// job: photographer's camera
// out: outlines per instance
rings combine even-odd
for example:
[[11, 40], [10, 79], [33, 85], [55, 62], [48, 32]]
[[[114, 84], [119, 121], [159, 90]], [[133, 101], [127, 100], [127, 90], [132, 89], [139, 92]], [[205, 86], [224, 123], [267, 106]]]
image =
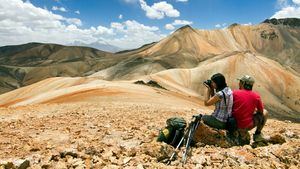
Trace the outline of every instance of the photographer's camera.
[[203, 82], [205, 84], [210, 87], [211, 87], [212, 80], [211, 82], [211, 80], [207, 80]]

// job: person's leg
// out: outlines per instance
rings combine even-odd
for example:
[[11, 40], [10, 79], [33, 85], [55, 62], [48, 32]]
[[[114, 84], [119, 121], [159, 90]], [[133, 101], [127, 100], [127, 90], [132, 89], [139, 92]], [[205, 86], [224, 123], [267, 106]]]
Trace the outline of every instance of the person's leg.
[[256, 128], [255, 134], [260, 134], [267, 120], [268, 115], [268, 111], [266, 109], [265, 111], [264, 109], [263, 114], [258, 113], [254, 114], [254, 118], [253, 116], [254, 121], [254, 125]]
[[258, 113], [254, 114], [253, 121], [254, 119], [254, 127], [256, 127], [256, 130], [253, 136], [254, 141], [264, 141], [264, 139], [261, 133], [262, 130], [267, 120], [268, 113], [265, 109], [263, 112], [263, 114]]
[[226, 123], [224, 123], [216, 119], [214, 116], [210, 115], [203, 115], [202, 120], [204, 123], [205, 124], [213, 128], [220, 129], [225, 129], [226, 125]]

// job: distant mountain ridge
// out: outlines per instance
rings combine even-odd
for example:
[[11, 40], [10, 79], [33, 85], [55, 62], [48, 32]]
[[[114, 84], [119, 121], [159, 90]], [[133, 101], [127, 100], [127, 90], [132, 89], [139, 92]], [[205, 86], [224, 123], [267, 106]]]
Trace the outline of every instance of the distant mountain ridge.
[[[0, 93], [6, 92], [24, 86], [31, 84], [50, 77], [63, 76], [83, 76], [88, 72], [102, 69], [110, 66], [110, 62], [114, 63], [117, 62], [110, 59], [111, 53], [101, 51], [96, 49], [85, 47], [72, 47], [54, 44], [29, 43], [22, 45], [8, 46], [0, 47]], [[107, 57], [106, 62], [99, 62], [99, 59], [103, 59]]]
[[67, 45], [72, 46], [83, 46], [97, 49], [103, 51], [115, 53], [116, 52], [117, 52], [124, 50], [116, 46], [111, 45], [107, 43], [103, 42], [102, 43], [98, 42], [89, 43], [88, 45], [88, 43], [84, 43], [79, 41], [76, 41], [70, 44]]
[[270, 23], [274, 25], [285, 25], [295, 27], [300, 27], [300, 18], [289, 18], [279, 19], [273, 18], [271, 19], [267, 19], [264, 21], [262, 22], [265, 23]]

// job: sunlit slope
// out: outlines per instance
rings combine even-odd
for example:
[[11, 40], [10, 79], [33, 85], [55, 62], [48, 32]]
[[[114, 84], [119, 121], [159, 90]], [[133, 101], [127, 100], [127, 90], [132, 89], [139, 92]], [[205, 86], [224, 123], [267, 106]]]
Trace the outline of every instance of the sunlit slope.
[[185, 95], [162, 89], [149, 87], [149, 86], [134, 84], [130, 82], [113, 82], [105, 81], [93, 78], [80, 78], [60, 77], [55, 78], [50, 78], [34, 84], [0, 95], [0, 107], [21, 106], [31, 104], [63, 103], [86, 102], [107, 102], [108, 105], [111, 102], [126, 102], [146, 104], [158, 104], [156, 105], [164, 104], [168, 106], [186, 104], [192, 107], [197, 107], [201, 104], [199, 99], [187, 97]]
[[264, 23], [252, 26], [232, 25], [226, 29], [214, 30], [198, 30], [194, 29], [189, 26], [182, 27], [169, 36], [157, 43], [150, 45], [146, 48], [137, 52], [131, 52], [130, 54], [122, 53], [122, 57], [127, 56], [126, 58], [115, 65], [106, 69], [104, 69], [92, 75], [93, 77], [97, 76], [109, 80], [132, 79], [142, 76], [159, 72], [164, 70], [178, 68], [192, 68], [197, 67], [199, 63], [219, 55], [227, 55], [233, 52], [249, 52], [269, 58], [278, 62], [295, 74], [299, 76], [300, 69], [299, 65], [300, 61], [300, 28], [296, 28], [279, 25], [273, 25]]
[[[200, 63], [197, 67], [190, 69], [173, 69], [162, 71], [161, 72], [129, 81], [120, 81], [110, 82], [91, 77], [81, 78], [51, 78], [17, 90], [4, 94], [0, 96], [1, 106], [14, 106], [30, 104], [45, 103], [85, 102], [102, 101], [113, 101], [157, 103], [178, 104], [192, 101], [196, 105], [201, 106], [201, 100], [205, 92], [205, 88], [201, 83], [213, 74], [217, 72], [223, 73], [226, 77], [229, 86], [233, 89], [238, 89], [238, 83], [237, 78], [244, 74], [248, 74], [254, 77], [256, 81], [255, 86], [253, 90], [259, 92], [266, 108], [271, 111], [271, 116], [286, 119], [290, 119], [299, 120], [300, 100], [300, 78], [286, 69], [278, 63], [270, 59], [248, 52], [235, 52], [225, 55], [220, 55]], [[144, 80], [145, 82], [152, 80], [168, 90], [154, 88], [142, 85], [137, 85], [132, 83], [139, 80]]]
[[204, 98], [205, 88], [202, 84], [203, 81], [210, 78], [210, 76], [217, 72], [220, 72], [224, 74], [230, 87], [234, 89], [238, 89], [238, 82], [237, 78], [244, 74], [248, 74], [254, 77], [256, 81], [253, 90], [259, 92], [261, 96], [266, 108], [271, 111], [271, 116], [283, 118], [296, 118], [300, 120], [299, 112], [300, 108], [300, 78], [286, 69], [278, 63], [270, 59], [251, 53], [234, 53], [228, 56], [220, 55], [219, 57], [207, 60], [201, 63], [198, 67], [191, 69], [176, 69], [168, 70], [149, 76], [148, 78], [156, 81], [164, 87], [170, 90], [176, 91], [180, 93], [186, 93], [184, 94]]

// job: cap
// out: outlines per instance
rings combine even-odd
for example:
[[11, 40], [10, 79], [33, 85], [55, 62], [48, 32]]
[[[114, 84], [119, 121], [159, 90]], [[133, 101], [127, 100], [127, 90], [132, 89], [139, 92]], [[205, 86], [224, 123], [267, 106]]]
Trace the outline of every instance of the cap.
[[247, 84], [253, 86], [254, 82], [255, 82], [254, 78], [250, 77], [252, 76], [246, 75], [244, 75], [240, 78], [237, 79], [241, 81], [245, 83], [243, 84]]

